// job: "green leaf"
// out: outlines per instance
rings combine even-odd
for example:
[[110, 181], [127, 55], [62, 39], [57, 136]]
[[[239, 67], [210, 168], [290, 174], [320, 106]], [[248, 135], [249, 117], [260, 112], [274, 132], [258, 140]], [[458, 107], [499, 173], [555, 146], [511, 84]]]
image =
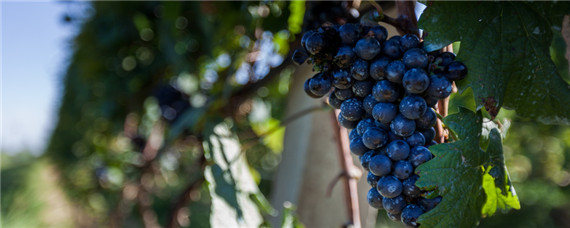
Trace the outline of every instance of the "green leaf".
[[[257, 227], [264, 222], [259, 209], [260, 204], [266, 204], [266, 200], [261, 198], [263, 197], [254, 181], [244, 157], [240, 152], [240, 146], [237, 139], [223, 122], [211, 129], [207, 129], [205, 133], [208, 139], [204, 146], [205, 153], [211, 165], [208, 165], [205, 170], [205, 176], [212, 201], [212, 206], [210, 218], [210, 222], [213, 227]], [[265, 207], [264, 210], [270, 210]]]
[[[462, 90], [472, 87], [478, 108], [485, 107], [493, 117], [497, 114], [501, 107], [515, 109], [519, 115], [536, 119], [546, 124], [570, 124], [570, 91], [570, 87], [560, 76], [550, 57], [549, 49], [553, 36], [551, 28], [555, 22], [560, 24], [561, 15], [566, 12], [570, 12], [570, 3], [548, 3], [532, 4], [521, 2], [435, 2], [424, 11], [418, 25], [428, 33], [424, 44], [428, 51], [436, 50], [456, 41], [461, 41], [461, 48], [458, 54], [458, 59], [464, 62], [469, 68], [469, 76], [456, 84]], [[556, 9], [553, 15], [548, 15], [550, 9]]]
[[431, 196], [441, 195], [443, 198], [440, 204], [420, 217], [418, 221], [422, 227], [472, 227], [477, 224], [483, 213], [489, 216], [498, 208], [504, 211], [513, 208], [521, 208], [508, 178], [504, 164], [500, 134], [496, 128], [490, 131], [488, 151], [484, 152], [480, 147], [483, 126], [481, 111], [475, 113], [465, 108], [460, 107], [458, 113], [446, 117], [443, 121], [458, 137], [458, 141], [431, 146], [430, 150], [436, 157], [417, 168], [416, 172], [420, 177], [416, 184], [420, 188], [428, 191], [435, 190]]
[[496, 212], [497, 208], [504, 212], [505, 212], [512, 208], [516, 209], [520, 209], [520, 203], [508, 175], [504, 162], [504, 158], [502, 148], [501, 135], [495, 127], [489, 134], [489, 141], [490, 141], [487, 152], [490, 157], [489, 164], [486, 169], [483, 179], [483, 188], [487, 197], [485, 204], [482, 209], [483, 216], [488, 216], [492, 215]]

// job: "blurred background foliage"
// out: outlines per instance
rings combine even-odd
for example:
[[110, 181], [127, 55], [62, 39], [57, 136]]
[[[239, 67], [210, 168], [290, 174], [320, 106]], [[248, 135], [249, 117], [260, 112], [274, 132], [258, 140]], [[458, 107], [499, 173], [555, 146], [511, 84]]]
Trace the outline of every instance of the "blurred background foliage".
[[[258, 192], [249, 196], [264, 217], [276, 213], [267, 204], [274, 172], [279, 163], [283, 145], [285, 101], [294, 67], [289, 56], [298, 46], [302, 31], [315, 28], [324, 22], [343, 23], [356, 20], [348, 2], [261, 1], [235, 2], [90, 2], [83, 12], [65, 16], [68, 23], [81, 29], [73, 40], [69, 63], [61, 80], [63, 89], [57, 123], [43, 156], [35, 157], [26, 152], [2, 156], [1, 210], [3, 227], [98, 227], [113, 226], [124, 227], [161, 226], [210, 227], [211, 205], [214, 196], [207, 184], [213, 180], [204, 180], [204, 173], [216, 167], [210, 138], [215, 126], [224, 125], [239, 142]], [[504, 142], [506, 162], [522, 205], [520, 210], [482, 220], [481, 227], [570, 227], [570, 129], [562, 126], [548, 126], [520, 119], [512, 112], [502, 110], [498, 119], [509, 119], [511, 126]], [[396, 227], [399, 223], [389, 222], [384, 213], [380, 213], [377, 227]], [[284, 211], [286, 224], [297, 225], [292, 206]], [[561, 64], [567, 64], [559, 54], [554, 54], [553, 59]], [[458, 101], [467, 100], [464, 95], [454, 95]]]

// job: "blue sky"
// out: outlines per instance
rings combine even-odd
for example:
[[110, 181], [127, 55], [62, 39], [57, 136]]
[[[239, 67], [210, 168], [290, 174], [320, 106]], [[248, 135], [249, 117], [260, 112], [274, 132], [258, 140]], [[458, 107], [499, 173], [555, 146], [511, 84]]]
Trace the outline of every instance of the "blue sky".
[[70, 52], [69, 43], [74, 31], [74, 25], [64, 24], [62, 19], [65, 12], [70, 11], [69, 4], [59, 2], [0, 2], [1, 13], [1, 44], [0, 48], [1, 54], [1, 96], [1, 136], [0, 149], [5, 152], [12, 153], [27, 148], [36, 154], [41, 153], [49, 137], [50, 132], [55, 123], [59, 96], [61, 88], [59, 79], [65, 70], [67, 64], [66, 59]]

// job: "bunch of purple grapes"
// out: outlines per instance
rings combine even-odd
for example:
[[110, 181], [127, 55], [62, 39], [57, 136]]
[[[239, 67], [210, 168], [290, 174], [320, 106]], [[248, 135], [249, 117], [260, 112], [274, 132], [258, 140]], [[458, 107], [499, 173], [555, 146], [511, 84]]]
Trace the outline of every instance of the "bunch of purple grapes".
[[367, 181], [372, 186], [367, 195], [369, 204], [374, 208], [385, 209], [390, 219], [403, 222], [407, 227], [418, 227], [417, 218], [424, 213], [432, 209], [441, 201], [441, 197], [429, 199], [424, 197], [426, 193], [419, 189], [415, 184], [419, 177], [414, 172], [416, 167], [428, 161], [434, 157], [427, 148], [436, 143], [434, 139], [437, 116], [433, 108], [438, 100], [446, 98], [452, 93], [452, 81], [464, 79], [467, 74], [467, 67], [456, 59], [452, 52], [437, 52], [427, 53], [422, 47], [422, 43], [416, 35], [410, 34], [388, 38], [387, 30], [381, 25], [370, 26], [355, 24], [334, 25], [328, 24], [304, 34], [301, 41], [302, 50], [297, 50], [292, 59], [301, 64], [308, 59], [318, 73], [305, 82], [304, 89], [310, 97], [319, 98], [328, 95], [328, 102], [334, 109], [340, 109], [338, 120], [341, 126], [351, 130], [349, 135], [351, 152], [359, 157], [362, 167], [368, 171]]

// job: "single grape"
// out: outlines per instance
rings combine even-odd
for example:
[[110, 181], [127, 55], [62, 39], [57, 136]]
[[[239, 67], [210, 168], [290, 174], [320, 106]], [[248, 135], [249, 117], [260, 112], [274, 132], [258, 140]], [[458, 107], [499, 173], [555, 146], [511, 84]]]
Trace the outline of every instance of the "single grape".
[[402, 184], [400, 180], [399, 180], [394, 176], [383, 176], [378, 182], [378, 184], [377, 189], [382, 196], [386, 198], [393, 198], [399, 196], [402, 192]]
[[369, 205], [377, 209], [383, 209], [382, 202], [383, 197], [382, 197], [376, 189], [376, 188], [373, 187], [368, 191], [367, 198]]
[[346, 119], [350, 121], [357, 121], [362, 118], [365, 112], [363, 108], [362, 103], [361, 101], [355, 98], [351, 98], [343, 102], [340, 109], [340, 114]]
[[406, 206], [403, 210], [401, 214], [401, 221], [408, 227], [418, 227], [419, 225], [416, 220], [424, 213], [424, 211], [420, 206], [413, 204], [411, 204]]
[[353, 93], [357, 96], [360, 97], [365, 97], [371, 93], [372, 87], [373, 87], [375, 83], [373, 81], [367, 80], [363, 80], [365, 81], [355, 81], [352, 86]]
[[320, 96], [318, 96], [311, 91], [310, 87], [310, 83], [312, 79], [310, 78], [306, 80], [304, 84], [304, 90], [307, 95], [313, 98], [320, 98]]
[[346, 68], [352, 65], [353, 62], [355, 58], [355, 54], [350, 46], [343, 46], [339, 48], [337, 53], [334, 58], [333, 61], [338, 67], [342, 68]]
[[410, 136], [406, 138], [406, 142], [408, 143], [410, 147], [421, 146], [425, 145], [426, 141], [425, 138], [421, 132], [416, 131]]
[[397, 59], [401, 57], [402, 53], [402, 51], [400, 48], [400, 42], [398, 38], [396, 38], [392, 37], [383, 44], [382, 49], [382, 54], [393, 59]]
[[382, 102], [378, 102], [374, 107], [372, 111], [372, 114], [373, 118], [381, 122], [382, 123], [390, 123], [396, 116], [398, 112], [398, 106], [392, 103]]
[[415, 167], [416, 167], [432, 159], [432, 157], [433, 157], [431, 153], [426, 147], [422, 146], [414, 146], [410, 151], [409, 162]]
[[430, 84], [427, 90], [427, 94], [433, 98], [442, 99], [446, 98], [451, 94], [452, 90], [452, 85], [450, 81], [447, 78], [435, 75], [430, 76]]
[[357, 132], [359, 135], [363, 135], [366, 130], [368, 130], [368, 128], [375, 127], [375, 124], [374, 119], [370, 118], [365, 118], [361, 120], [360, 120], [356, 128]]
[[416, 182], [419, 178], [420, 177], [416, 175], [412, 175], [406, 179], [402, 182], [403, 188], [403, 194], [406, 196], [412, 197], [414, 198], [419, 197], [422, 192], [415, 184]]
[[429, 128], [420, 130], [422, 131], [421, 132], [424, 136], [426, 143], [426, 144], [430, 142], [435, 138], [435, 133], [436, 135], [435, 129], [432, 127]]
[[379, 42], [375, 39], [371, 37], [367, 37], [359, 40], [356, 44], [354, 48], [356, 55], [362, 59], [367, 60], [372, 60], [375, 56], [379, 54], [381, 50], [381, 46]]
[[400, 39], [401, 49], [404, 51], [420, 47], [420, 41], [418, 37], [416, 35], [412, 34], [404, 34]]
[[398, 195], [398, 196], [392, 198], [384, 197], [382, 202], [385, 210], [389, 213], [394, 214], [400, 214], [405, 207], [406, 206], [406, 202], [403, 196], [402, 195]]
[[335, 95], [334, 93], [330, 93], [328, 98], [328, 102], [329, 106], [330, 106], [335, 109], [340, 109], [341, 103], [342, 105], [342, 100], [338, 99]]
[[357, 58], [354, 62], [351, 67], [351, 75], [354, 79], [359, 80], [366, 80], [369, 76], [369, 66], [368, 62], [363, 60], [359, 58]]
[[396, 60], [389, 63], [386, 69], [386, 78], [390, 81], [398, 84], [402, 84], [402, 81], [406, 68], [403, 62], [399, 60]]
[[437, 118], [437, 116], [434, 110], [428, 107], [424, 114], [419, 117], [419, 118], [415, 120], [417, 128], [426, 129], [431, 127], [436, 124]]
[[[427, 109], [427, 105], [425, 101], [422, 97], [415, 95], [408, 95], [401, 100], [399, 107], [399, 109], [402, 115], [408, 119], [413, 120], [417, 119], [425, 113]], [[415, 121], [414, 124], [415, 126]]]
[[464, 79], [467, 75], [468, 71], [467, 67], [462, 62], [456, 61], [454, 61], [445, 67], [445, 72], [446, 72], [445, 76], [447, 79], [455, 81]]
[[372, 150], [369, 151], [365, 153], [361, 156], [359, 158], [361, 165], [366, 171], [369, 171], [369, 163], [372, 156], [375, 155], [376, 152]]
[[349, 141], [350, 141], [357, 137], [361, 137], [360, 136], [357, 131], [356, 129], [352, 129], [351, 131], [350, 129], [349, 137]]
[[375, 39], [382, 43], [383, 42], [386, 40], [388, 33], [385, 27], [381, 26], [382, 25], [379, 25], [372, 27], [369, 31], [373, 33]]
[[358, 156], [360, 156], [370, 150], [363, 144], [362, 137], [356, 137], [351, 140], [349, 145], [350, 151], [354, 154]]
[[362, 136], [362, 141], [367, 148], [372, 149], [376, 149], [381, 147], [385, 145], [388, 141], [388, 134], [383, 130], [379, 128], [372, 127], [367, 129]]
[[343, 44], [348, 45], [352, 45], [358, 40], [359, 36], [359, 29], [357, 25], [352, 23], [348, 23], [343, 25], [338, 29], [338, 32], [341, 40]]
[[368, 94], [363, 100], [363, 105], [364, 109], [368, 114], [372, 114], [373, 109], [376, 104], [378, 103], [372, 94]]
[[352, 89], [348, 88], [350, 89], [334, 89], [334, 93], [335, 97], [341, 101], [344, 101], [349, 99], [353, 97], [354, 97], [354, 93], [353, 93]]
[[397, 162], [394, 165], [393, 175], [398, 178], [398, 179], [403, 180], [407, 178], [412, 174], [414, 169], [411, 163], [405, 160], [401, 160]]
[[309, 37], [315, 34], [316, 32], [315, 30], [311, 30], [304, 33], [304, 35], [302, 37], [301, 42], [301, 46], [307, 50], [306, 47], [306, 43]]
[[370, 64], [370, 77], [371, 77], [376, 80], [380, 80], [385, 79], [387, 67], [391, 60], [385, 57], [381, 57]]
[[427, 89], [430, 84], [429, 78], [427, 74], [424, 70], [418, 68], [414, 68], [407, 71], [406, 72], [403, 77], [402, 80], [403, 85], [407, 93], [414, 94], [418, 94], [422, 93]]
[[392, 161], [387, 157], [386, 156], [381, 154], [377, 154], [377, 155], [371, 157], [369, 163], [369, 168], [370, 172], [379, 177], [381, 177], [387, 175], [391, 172], [392, 165]]
[[329, 77], [327, 77], [324, 73], [320, 73], [316, 75], [310, 80], [309, 85], [311, 92], [316, 95], [320, 97], [324, 96], [325, 95], [330, 91], [332, 87], [332, 83]]
[[428, 54], [425, 50], [418, 48], [412, 48], [405, 52], [402, 59], [403, 62], [408, 69], [415, 68], [421, 68], [423, 69], [427, 67], [429, 62]]
[[333, 72], [333, 80], [332, 82], [333, 86], [339, 89], [347, 89], [351, 87], [353, 82], [353, 80], [349, 73], [347, 71], [343, 70], [337, 70]]
[[418, 203], [419, 201], [420, 206], [426, 211], [428, 211], [432, 209], [438, 205], [441, 202], [442, 198], [443, 197], [439, 196], [432, 199], [428, 199], [423, 197], [419, 198]]
[[372, 172], [368, 172], [367, 177], [367, 183], [374, 188], [376, 188], [378, 182], [381, 177], [379, 176], [374, 175]]
[[398, 114], [391, 123], [390, 126], [391, 130], [397, 135], [403, 137], [407, 137], [409, 136], [416, 130], [415, 121], [408, 119], [404, 116], [402, 114]]
[[347, 128], [347, 129], [351, 129], [355, 128], [358, 122], [359, 121], [352, 121], [345, 119], [340, 113], [338, 116], [338, 121], [341, 126]]
[[317, 32], [312, 35], [308, 37], [305, 43], [305, 47], [308, 53], [312, 55], [316, 55], [320, 53], [326, 48], [325, 38], [324, 38], [322, 33]]
[[400, 89], [398, 85], [387, 80], [381, 80], [383, 81], [378, 81], [374, 86], [372, 90], [372, 93], [375, 99], [380, 102], [394, 102], [398, 100], [400, 96]]
[[304, 63], [308, 58], [308, 56], [306, 52], [298, 49], [296, 50], [295, 50], [293, 54], [292, 59], [297, 65], [300, 65]]
[[403, 140], [397, 140], [390, 142], [387, 146], [386, 150], [388, 157], [395, 161], [403, 160], [407, 158], [410, 152], [410, 148], [408, 144]]
[[[430, 107], [434, 108], [438, 101], [438, 99], [424, 94], [423, 98], [425, 99], [423, 100], [426, 100], [427, 105]], [[429, 90], [429, 87], [428, 88]]]

